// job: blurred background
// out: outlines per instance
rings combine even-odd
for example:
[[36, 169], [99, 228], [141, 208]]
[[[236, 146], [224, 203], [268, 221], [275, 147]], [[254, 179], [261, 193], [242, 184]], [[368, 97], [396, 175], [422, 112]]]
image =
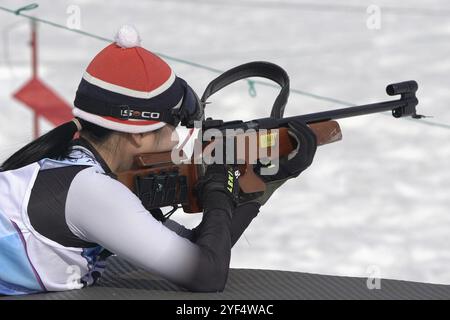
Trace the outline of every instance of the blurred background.
[[[356, 117], [339, 121], [345, 138], [340, 142], [318, 148], [314, 164], [297, 179], [286, 183], [268, 202], [233, 249], [231, 266], [235, 268], [275, 269], [337, 275], [387, 278], [450, 284], [450, 4], [445, 0], [374, 1], [359, 0], [319, 1], [232, 0], [90, 1], [86, 0], [38, 1], [39, 7], [23, 13], [111, 40], [118, 28], [125, 23], [133, 24], [140, 32], [144, 47], [161, 55], [199, 94], [218, 73], [173, 58], [207, 66], [223, 71], [248, 61], [265, 60], [281, 65], [290, 75], [292, 92], [286, 110], [287, 116], [343, 107], [347, 104], [362, 104], [392, 99], [385, 94], [385, 87], [390, 83], [414, 79], [419, 83], [418, 112], [433, 117], [419, 120], [394, 119], [389, 113]], [[30, 20], [0, 9], [0, 162], [33, 138], [34, 112], [12, 96], [31, 78]], [[71, 107], [82, 74], [90, 60], [108, 43], [103, 40], [39, 22], [37, 27], [39, 77]], [[278, 89], [256, 84], [256, 97], [250, 96], [248, 83], [241, 81], [214, 95], [206, 113], [214, 118], [247, 120], [268, 115]], [[190, 227], [196, 226], [202, 216], [177, 213], [172, 218]], [[0, 1], [0, 7], [15, 10], [32, 2], [16, 1]], [[52, 122], [41, 116], [38, 121], [40, 135], [54, 127]]]

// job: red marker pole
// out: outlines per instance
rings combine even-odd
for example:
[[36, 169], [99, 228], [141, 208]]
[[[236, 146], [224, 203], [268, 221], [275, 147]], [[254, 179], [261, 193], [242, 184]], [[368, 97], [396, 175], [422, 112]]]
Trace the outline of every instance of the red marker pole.
[[40, 134], [39, 122], [38, 120], [43, 117], [54, 125], [57, 126], [68, 121], [73, 117], [71, 107], [47, 85], [39, 79], [38, 70], [39, 66], [38, 57], [37, 27], [39, 27], [38, 22], [34, 21], [31, 25], [31, 38], [29, 43], [31, 47], [31, 78], [18, 90], [13, 94], [14, 98], [20, 101], [26, 106], [34, 111], [33, 129], [34, 133], [34, 138], [38, 138]]
[[[38, 70], [37, 49], [37, 24], [35, 20], [31, 20], [31, 41], [30, 43], [32, 51], [32, 77], [33, 79], [37, 78], [38, 74]], [[39, 124], [39, 118], [38, 114], [34, 111], [34, 129], [33, 127], [34, 133], [34, 139], [38, 138], [39, 136], [40, 131]]]

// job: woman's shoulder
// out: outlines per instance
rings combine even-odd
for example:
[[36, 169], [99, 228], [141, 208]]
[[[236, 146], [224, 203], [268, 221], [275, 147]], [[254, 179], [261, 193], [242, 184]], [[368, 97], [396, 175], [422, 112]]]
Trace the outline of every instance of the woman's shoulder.
[[72, 184], [77, 184], [83, 186], [88, 189], [99, 188], [100, 186], [103, 188], [110, 186], [114, 188], [124, 188], [128, 190], [123, 184], [119, 182], [114, 174], [110, 173], [106, 173], [100, 168], [96, 166], [86, 166], [78, 170], [78, 172], [74, 178]]
[[94, 166], [91, 166], [80, 170], [73, 179], [70, 188], [69, 193], [76, 196], [79, 199], [90, 199], [93, 201], [100, 198], [111, 200], [112, 202], [123, 201], [135, 201], [136, 196], [123, 184], [116, 179], [115, 175], [106, 173]]

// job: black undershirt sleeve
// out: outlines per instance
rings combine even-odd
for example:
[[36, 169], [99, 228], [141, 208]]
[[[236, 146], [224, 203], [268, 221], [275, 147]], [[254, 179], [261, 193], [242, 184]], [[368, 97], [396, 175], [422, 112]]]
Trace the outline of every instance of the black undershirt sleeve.
[[231, 227], [231, 237], [232, 247], [238, 241], [243, 233], [250, 224], [253, 219], [257, 216], [259, 212], [260, 207], [259, 203], [251, 202], [246, 204], [241, 205], [234, 210]]
[[[259, 211], [259, 204], [249, 203], [234, 209], [228, 201], [228, 197], [220, 192], [213, 192], [208, 196], [208, 200], [205, 204], [205, 208], [202, 221], [197, 227], [192, 230], [193, 235], [192, 239], [201, 249], [201, 257], [199, 261], [198, 277], [194, 278], [192, 284], [194, 288], [199, 291], [222, 291], [225, 287], [228, 275], [231, 253], [231, 249]], [[212, 208], [207, 207], [209, 202]]]
[[223, 291], [227, 280], [231, 253], [231, 220], [233, 209], [231, 201], [224, 192], [214, 191], [209, 193], [205, 200], [203, 217], [201, 223], [196, 228], [193, 241], [200, 249], [200, 256], [198, 262], [198, 268], [196, 274], [192, 279], [191, 290], [208, 292], [213, 291]]
[[[232, 219], [231, 224], [231, 242], [232, 248], [240, 238], [251, 222], [259, 213], [260, 205], [255, 202], [251, 202], [239, 206], [234, 210]], [[175, 221], [168, 218], [164, 223], [166, 227], [175, 232], [179, 235], [192, 241], [195, 241], [195, 236], [198, 231], [199, 226], [192, 229], [189, 229]]]

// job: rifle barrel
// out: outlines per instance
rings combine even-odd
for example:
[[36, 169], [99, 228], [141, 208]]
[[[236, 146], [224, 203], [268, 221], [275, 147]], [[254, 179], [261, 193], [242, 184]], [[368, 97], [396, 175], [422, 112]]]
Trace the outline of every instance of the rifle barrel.
[[389, 101], [369, 104], [351, 107], [332, 110], [308, 114], [302, 115], [283, 118], [279, 120], [279, 125], [286, 125], [289, 121], [297, 119], [297, 120], [301, 120], [307, 123], [312, 123], [345, 118], [364, 115], [382, 112], [389, 111], [407, 106], [407, 102], [403, 100], [399, 100], [395, 101]]
[[286, 127], [291, 120], [300, 120], [309, 124], [332, 120], [364, 115], [388, 111], [392, 111], [392, 115], [397, 118], [407, 116], [411, 116], [414, 118], [419, 118], [424, 117], [416, 114], [416, 108], [418, 100], [415, 94], [417, 90], [418, 86], [416, 81], [412, 80], [399, 83], [395, 83], [387, 86], [386, 91], [389, 95], [401, 95], [400, 99], [356, 106], [308, 114], [281, 118], [270, 117], [257, 119], [245, 122], [240, 120], [225, 122], [218, 120], [207, 119], [204, 123], [204, 128], [217, 128], [221, 130], [242, 128], [243, 129], [271, 129], [279, 127]]

